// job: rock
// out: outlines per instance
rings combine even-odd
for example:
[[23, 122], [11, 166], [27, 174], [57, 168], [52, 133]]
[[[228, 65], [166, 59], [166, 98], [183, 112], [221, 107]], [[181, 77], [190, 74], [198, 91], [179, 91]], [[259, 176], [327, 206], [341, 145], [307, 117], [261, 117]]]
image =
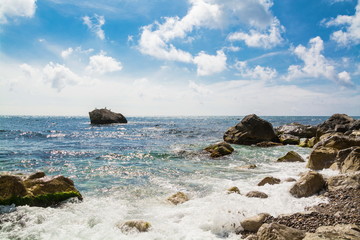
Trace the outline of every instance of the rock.
[[247, 165], [235, 167], [236, 170], [240, 170], [253, 169], [257, 168], [258, 167], [254, 164], [249, 164], [251, 165]]
[[258, 240], [302, 240], [305, 236], [305, 231], [303, 231], [288, 227], [284, 225], [276, 223], [273, 223], [269, 224], [263, 224], [260, 228], [257, 233]]
[[142, 220], [130, 220], [116, 226], [124, 233], [130, 233], [134, 231], [139, 232], [146, 232], [150, 229], [151, 225], [150, 223]]
[[283, 146], [283, 144], [281, 143], [267, 141], [263, 141], [265, 142], [262, 142], [255, 144], [257, 147], [270, 147]]
[[240, 123], [239, 123], [234, 127], [229, 128], [224, 135], [224, 140], [229, 143], [239, 144], [246, 145], [250, 145], [255, 144], [266, 141], [278, 142], [278, 138], [275, 133], [271, 123], [260, 118], [257, 115], [253, 114], [252, 115], [248, 115], [242, 119]]
[[74, 186], [73, 180], [60, 176], [50, 178], [44, 176], [44, 173], [35, 173], [35, 174], [21, 178], [17, 176], [5, 175], [0, 176], [0, 205], [9, 205], [14, 204], [18, 206], [23, 205], [46, 207], [55, 205], [70, 198], [76, 197], [81, 200], [82, 197], [78, 190]]
[[305, 160], [297, 153], [293, 151], [288, 152], [285, 156], [284, 156], [278, 159], [277, 162], [305, 162]]
[[324, 180], [322, 175], [316, 172], [310, 171], [302, 176], [295, 184], [290, 190], [290, 193], [294, 196], [298, 198], [304, 197], [308, 197], [319, 192], [320, 191], [325, 187], [325, 180]]
[[181, 192], [176, 192], [178, 193], [174, 194], [168, 198], [166, 199], [170, 202], [175, 205], [181, 204], [187, 201], [189, 201], [189, 198], [185, 193]]
[[228, 189], [227, 190], [228, 194], [234, 193], [239, 194], [241, 194], [239, 188], [235, 186], [233, 187], [232, 187]]
[[355, 130], [351, 131], [352, 132], [348, 135], [351, 137], [355, 137], [359, 138], [360, 136], [360, 130]]
[[360, 146], [360, 138], [353, 137], [342, 135], [344, 134], [338, 134], [334, 135], [331, 135], [327, 138], [323, 140], [316, 144], [315, 148], [322, 146], [322, 147], [326, 147], [333, 148], [339, 150], [340, 150], [356, 146]]
[[103, 124], [122, 123], [127, 123], [127, 119], [121, 114], [119, 113], [115, 113], [105, 108], [106, 109], [96, 109], [90, 112], [89, 113], [91, 124]]
[[334, 114], [328, 119], [324, 122], [319, 125], [318, 124], [316, 135], [318, 139], [321, 135], [322, 135], [329, 132], [345, 132], [349, 129], [351, 124], [356, 120], [352, 118], [345, 114]]
[[258, 186], [264, 186], [265, 184], [276, 185], [274, 184], [278, 184], [282, 181], [280, 179], [272, 177], [266, 177], [258, 183]]
[[351, 150], [348, 154], [344, 160], [341, 164], [339, 164], [341, 172], [343, 173], [360, 171], [360, 147], [354, 147], [349, 149]]
[[243, 227], [244, 231], [255, 232], [259, 231], [258, 230], [265, 221], [266, 218], [270, 216], [270, 214], [265, 213], [261, 213], [257, 215], [252, 217], [247, 218], [240, 222], [241, 226]]
[[246, 196], [246, 197], [255, 198], [268, 198], [268, 195], [265, 193], [258, 191], [251, 191], [247, 193]]
[[334, 191], [344, 189], [350, 189], [348, 188], [356, 189], [360, 189], [360, 172], [355, 172], [357, 173], [350, 173], [345, 175], [341, 175], [333, 176], [329, 178], [326, 180], [327, 184], [327, 187], [329, 191]]
[[317, 128], [316, 126], [307, 125], [303, 125], [299, 123], [292, 123], [288, 124], [275, 128], [275, 131], [279, 134], [277, 135], [283, 134], [287, 134], [299, 137], [300, 138], [311, 138], [316, 136], [316, 132]]
[[304, 138], [300, 139], [299, 146], [302, 147], [306, 147], [310, 148], [314, 147], [316, 139], [315, 137], [311, 138]]
[[279, 137], [280, 142], [285, 145], [298, 145], [300, 143], [300, 139], [299, 137], [288, 134], [281, 134]]
[[257, 236], [254, 234], [252, 234], [248, 236], [244, 239], [247, 240], [258, 240]]
[[318, 228], [317, 229], [315, 233], [306, 233], [304, 240], [326, 240], [330, 239], [339, 240], [345, 239], [348, 240], [359, 240], [360, 238], [360, 227], [354, 224], [337, 224], [339, 225], [331, 226], [322, 226]]
[[216, 158], [227, 155], [231, 154], [234, 150], [231, 146], [231, 145], [225, 142], [221, 142], [221, 143], [214, 144], [207, 147], [204, 150], [210, 153], [212, 158]]
[[296, 182], [296, 179], [290, 177], [285, 179], [284, 178], [284, 182]]
[[338, 151], [337, 149], [326, 147], [318, 147], [313, 150], [310, 155], [309, 160], [306, 167], [315, 170], [321, 170], [325, 168], [329, 168], [335, 161]]

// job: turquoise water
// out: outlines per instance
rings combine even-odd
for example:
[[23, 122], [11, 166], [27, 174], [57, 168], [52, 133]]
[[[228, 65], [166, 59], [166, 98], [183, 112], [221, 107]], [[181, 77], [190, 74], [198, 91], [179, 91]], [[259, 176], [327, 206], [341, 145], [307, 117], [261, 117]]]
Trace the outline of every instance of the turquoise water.
[[[305, 171], [305, 163], [275, 163], [276, 159], [282, 156], [290, 150], [295, 150], [304, 157], [308, 156], [310, 149], [288, 146], [269, 148], [259, 148], [251, 146], [234, 146], [235, 151], [232, 155], [215, 160], [203, 153], [202, 149], [210, 144], [221, 141], [224, 131], [238, 123], [243, 117], [128, 117], [129, 124], [116, 124], [104, 126], [90, 125], [88, 117], [13, 117], [1, 116], [0, 121], [0, 172], [13, 172], [32, 173], [36, 171], [43, 171], [48, 175], [63, 175], [71, 178], [84, 197], [84, 201], [80, 203], [67, 203], [61, 208], [42, 208], [18, 207], [15, 212], [1, 215], [0, 239], [198, 239], [239, 238], [235, 234], [235, 228], [239, 226], [239, 221], [245, 217], [266, 211], [274, 215], [302, 210], [305, 206], [317, 203], [317, 199], [293, 199], [288, 193], [291, 183], [285, 183], [275, 186], [256, 187], [257, 182], [267, 175], [276, 176], [282, 179], [289, 177], [297, 178], [299, 172]], [[121, 222], [130, 219], [142, 219], [151, 222], [152, 230], [146, 233], [123, 234], [116, 226]], [[329, 117], [262, 117], [276, 126], [296, 121], [305, 124], [317, 125]], [[249, 199], [242, 195], [226, 194], [226, 189], [237, 185], [242, 193], [252, 190], [260, 190], [268, 193], [269, 199]], [[173, 206], [164, 200], [177, 191], [186, 192], [192, 200], [179, 206]], [[259, 168], [240, 171], [235, 167], [255, 163]]]

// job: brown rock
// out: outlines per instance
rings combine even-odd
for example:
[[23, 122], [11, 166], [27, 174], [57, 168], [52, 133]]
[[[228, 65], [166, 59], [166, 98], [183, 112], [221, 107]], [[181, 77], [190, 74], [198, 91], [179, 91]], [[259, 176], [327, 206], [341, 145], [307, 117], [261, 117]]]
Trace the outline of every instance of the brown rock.
[[240, 194], [240, 191], [238, 187], [234, 186], [235, 187], [232, 187], [228, 189], [227, 190], [228, 194], [234, 193], [239, 194]]
[[90, 112], [89, 113], [91, 124], [103, 124], [122, 123], [127, 123], [127, 119], [120, 113], [116, 113], [109, 110], [105, 108], [106, 109], [96, 109]]
[[117, 225], [117, 226], [122, 232], [127, 233], [131, 233], [132, 231], [141, 232], [146, 232], [150, 229], [151, 225], [150, 223], [142, 220], [130, 220], [132, 221], [127, 221], [121, 224]]
[[266, 218], [270, 216], [270, 214], [265, 213], [261, 213], [255, 216], [251, 217], [245, 219], [240, 223], [244, 230], [245, 231], [253, 232], [257, 232], [258, 230], [264, 222]]
[[181, 192], [177, 192], [177, 193], [171, 196], [167, 199], [168, 201], [175, 205], [181, 204], [187, 201], [189, 201], [189, 198], [185, 193]]
[[298, 145], [300, 143], [300, 139], [299, 137], [288, 134], [281, 134], [279, 137], [280, 142], [285, 145]]
[[340, 165], [341, 172], [343, 173], [360, 171], [360, 147], [354, 147], [356, 148], [351, 148], [351, 151]]
[[270, 147], [283, 146], [283, 144], [281, 143], [266, 141], [262, 141], [264, 142], [257, 143], [256, 146], [259, 147]]
[[246, 196], [252, 198], [268, 198], [268, 195], [265, 193], [258, 191], [251, 191], [247, 193]]
[[204, 150], [210, 153], [212, 158], [216, 158], [227, 155], [231, 154], [234, 150], [231, 145], [225, 142], [221, 142], [221, 143], [214, 144], [207, 147]]
[[305, 160], [297, 153], [293, 151], [288, 152], [285, 156], [284, 156], [278, 159], [277, 162], [305, 162]]
[[258, 183], [258, 186], [264, 186], [265, 184], [276, 185], [274, 184], [278, 184], [282, 181], [280, 179], [272, 177], [266, 177]]
[[302, 240], [305, 236], [305, 231], [303, 231], [288, 227], [287, 226], [275, 223], [270, 223], [272, 224], [263, 224], [260, 228], [257, 233], [258, 240]]
[[322, 175], [316, 172], [310, 171], [301, 177], [290, 190], [290, 193], [294, 196], [298, 198], [304, 197], [308, 197], [319, 192], [320, 191], [325, 187], [325, 181], [322, 176]]
[[309, 168], [315, 170], [320, 170], [325, 168], [329, 168], [335, 161], [338, 151], [336, 149], [328, 147], [317, 147], [311, 152], [308, 163], [307, 164], [307, 168]]
[[351, 173], [344, 175], [339, 175], [331, 177], [327, 179], [327, 186], [330, 191], [334, 191], [336, 190], [352, 188], [353, 189], [360, 189], [360, 172], [355, 172], [357, 173]]
[[26, 195], [27, 193], [26, 189], [23, 183], [21, 178], [17, 176], [7, 175], [1, 175], [0, 178], [0, 200], [4, 200], [9, 199], [13, 197], [22, 197]]
[[327, 240], [331, 239], [336, 240], [359, 240], [360, 238], [360, 227], [354, 224], [337, 224], [339, 225], [331, 226], [323, 226], [318, 228], [315, 233], [307, 233], [304, 239], [305, 240]]

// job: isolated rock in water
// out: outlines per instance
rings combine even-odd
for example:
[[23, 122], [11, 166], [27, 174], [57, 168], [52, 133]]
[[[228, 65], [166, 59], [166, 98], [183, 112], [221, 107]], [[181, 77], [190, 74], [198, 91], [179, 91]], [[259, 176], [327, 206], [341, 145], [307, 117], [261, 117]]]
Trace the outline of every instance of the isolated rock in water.
[[181, 192], [177, 192], [177, 193], [173, 195], [166, 199], [170, 202], [175, 205], [181, 204], [187, 201], [189, 201], [189, 198], [185, 193]]
[[280, 142], [285, 145], [298, 145], [300, 142], [300, 138], [296, 136], [288, 134], [281, 134], [279, 137]]
[[350, 152], [346, 157], [342, 163], [340, 164], [340, 168], [342, 173], [353, 172], [360, 171], [360, 147], [354, 147], [349, 149], [351, 150]]
[[246, 196], [246, 197], [253, 198], [268, 198], [268, 195], [265, 193], [258, 191], [251, 191], [247, 193]]
[[355, 172], [357, 173], [350, 173], [345, 175], [341, 175], [333, 176], [329, 178], [326, 180], [327, 184], [327, 187], [329, 191], [334, 191], [342, 189], [346, 189], [350, 188], [355, 189], [360, 189], [360, 172]]
[[278, 184], [282, 181], [280, 179], [272, 177], [266, 177], [258, 183], [258, 186], [264, 186], [265, 184], [276, 185], [274, 184]]
[[278, 142], [278, 138], [276, 135], [271, 123], [260, 118], [257, 115], [253, 114], [252, 115], [248, 115], [242, 119], [240, 123], [239, 123], [234, 127], [229, 128], [224, 135], [224, 140], [227, 142], [236, 144], [249, 145], [255, 144], [266, 141]]
[[327, 240], [331, 239], [336, 240], [359, 240], [360, 238], [360, 227], [354, 224], [337, 224], [339, 225], [331, 226], [322, 226], [317, 229], [315, 233], [306, 233], [304, 240]]
[[146, 232], [150, 229], [151, 225], [150, 223], [142, 220], [130, 220], [116, 226], [124, 233], [130, 233], [134, 231], [137, 232]]
[[315, 170], [321, 170], [325, 168], [329, 168], [335, 161], [338, 151], [337, 149], [326, 147], [318, 147], [313, 150], [310, 155], [309, 160], [306, 167]]
[[103, 124], [122, 123], [127, 123], [127, 119], [121, 114], [119, 113], [115, 113], [105, 108], [106, 109], [96, 109], [90, 112], [89, 113], [91, 124]]
[[288, 124], [275, 128], [275, 130], [279, 135], [282, 134], [287, 134], [299, 137], [300, 138], [311, 138], [316, 136], [316, 132], [317, 128], [316, 126], [307, 125], [303, 125], [299, 123], [291, 123], [289, 124]]
[[74, 186], [73, 181], [62, 176], [52, 177], [45, 177], [43, 173], [38, 173], [28, 176], [20, 175], [22, 176], [2, 175], [0, 177], [0, 205], [9, 205], [14, 204], [18, 206], [21, 205], [38, 206], [45, 207], [55, 205], [70, 198], [77, 197], [78, 199], [82, 199], [82, 197], [78, 190]]
[[294, 196], [298, 198], [304, 197], [308, 197], [319, 192], [320, 191], [325, 187], [325, 181], [322, 175], [316, 172], [310, 171], [302, 176], [295, 184], [290, 190], [290, 193]]
[[227, 190], [228, 194], [234, 193], [239, 194], [241, 194], [239, 188], [235, 186], [233, 187], [232, 187], [228, 189]]
[[288, 227], [284, 225], [276, 223], [273, 223], [269, 224], [263, 224], [260, 228], [257, 233], [258, 240], [302, 240], [305, 236], [305, 231], [303, 231]]
[[288, 152], [285, 156], [284, 156], [278, 159], [277, 162], [305, 162], [305, 160], [297, 153], [293, 151]]
[[270, 214], [265, 213], [261, 213], [255, 216], [251, 217], [245, 219], [240, 223], [244, 230], [246, 231], [253, 232], [257, 232], [258, 230], [265, 221], [266, 218], [270, 216]]
[[221, 143], [214, 144], [207, 147], [204, 150], [210, 153], [212, 158], [215, 158], [231, 154], [234, 150], [231, 146], [231, 145], [225, 142], [221, 142]]
[[324, 122], [319, 125], [318, 126], [316, 135], [318, 139], [321, 135], [322, 135], [329, 132], [345, 132], [350, 129], [350, 125], [356, 120], [351, 117], [345, 114], [334, 114], [328, 119]]

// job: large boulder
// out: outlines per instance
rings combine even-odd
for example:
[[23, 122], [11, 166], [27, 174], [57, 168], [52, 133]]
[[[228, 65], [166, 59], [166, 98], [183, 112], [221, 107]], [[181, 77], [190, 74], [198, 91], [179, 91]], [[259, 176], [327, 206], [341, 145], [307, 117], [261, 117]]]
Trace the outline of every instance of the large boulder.
[[275, 131], [280, 135], [281, 134], [287, 134], [299, 137], [300, 138], [310, 138], [315, 137], [317, 128], [316, 126], [307, 125], [303, 125], [299, 123], [291, 123], [289, 124], [283, 125], [276, 128], [275, 127]]
[[339, 166], [342, 173], [353, 172], [360, 171], [360, 147], [354, 147], [349, 149], [351, 150], [350, 152], [346, 157], [343, 162]]
[[308, 197], [319, 192], [320, 191], [325, 187], [325, 181], [322, 175], [316, 172], [310, 171], [302, 176], [295, 184], [290, 190], [290, 193], [294, 196], [298, 198], [304, 197]]
[[257, 239], [260, 240], [302, 240], [305, 236], [305, 231], [294, 229], [281, 224], [276, 223], [273, 223], [269, 224], [263, 224], [260, 228], [257, 233]]
[[315, 170], [321, 170], [325, 168], [328, 168], [335, 162], [338, 151], [338, 150], [333, 148], [327, 147], [318, 147], [313, 150], [310, 154], [309, 160], [306, 167]]
[[50, 177], [46, 177], [43, 171], [29, 176], [21, 175], [17, 176], [9, 175], [0, 175], [0, 205], [12, 205], [10, 204], [21, 205], [38, 206], [45, 207], [55, 205], [67, 199], [75, 197], [81, 200], [82, 197], [78, 190], [74, 186], [73, 181], [67, 178], [62, 176]]
[[330, 177], [326, 180], [327, 184], [327, 187], [329, 191], [334, 191], [344, 189], [350, 189], [348, 188], [355, 189], [360, 189], [360, 172], [354, 172], [356, 173], [351, 173], [344, 175], [338, 175]]
[[113, 112], [105, 108], [106, 109], [96, 109], [90, 112], [89, 113], [91, 124], [103, 124], [122, 123], [127, 123], [127, 120], [122, 114]]
[[315, 148], [322, 146], [323, 147], [328, 147], [340, 150], [355, 146], [360, 146], [360, 138], [356, 137], [348, 136], [341, 134], [331, 134], [326, 138], [325, 138], [316, 144], [314, 147]]
[[281, 134], [280, 136], [279, 134], [279, 139], [282, 144], [287, 145], [299, 145], [300, 141], [300, 137], [288, 134]]
[[297, 153], [293, 151], [288, 152], [285, 156], [284, 156], [280, 158], [278, 158], [277, 162], [305, 162], [305, 160]]
[[231, 146], [231, 145], [225, 142], [221, 142], [221, 143], [214, 144], [207, 147], [204, 150], [210, 153], [212, 158], [216, 158], [227, 155], [231, 154], [234, 150]]
[[318, 228], [317, 229], [315, 233], [306, 233], [306, 237], [302, 240], [327, 240], [331, 239], [336, 240], [359, 240], [360, 238], [360, 227], [354, 224], [337, 224], [339, 225], [331, 226], [322, 226]]
[[250, 145], [255, 144], [266, 141], [277, 142], [279, 141], [277, 137], [273, 128], [272, 124], [267, 121], [260, 118], [257, 115], [253, 114], [252, 115], [248, 115], [242, 119], [240, 123], [235, 126], [228, 129], [225, 133], [223, 138], [227, 142], [237, 144], [246, 145]]
[[322, 135], [329, 132], [342, 132], [344, 133], [350, 129], [350, 125], [356, 120], [352, 118], [345, 114], [334, 114], [328, 119], [324, 122], [318, 125], [316, 135], [318, 138]]

